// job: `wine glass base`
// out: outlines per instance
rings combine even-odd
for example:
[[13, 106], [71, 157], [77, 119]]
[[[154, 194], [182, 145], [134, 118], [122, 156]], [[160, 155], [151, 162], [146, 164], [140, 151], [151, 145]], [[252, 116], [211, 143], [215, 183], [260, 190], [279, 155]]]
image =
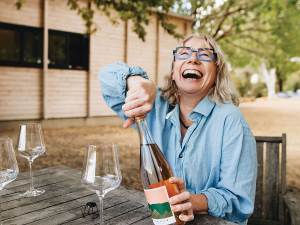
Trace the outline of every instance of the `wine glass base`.
[[44, 191], [46, 190], [40, 189], [32, 189], [34, 190], [29, 190], [21, 192], [20, 191], [20, 196], [23, 197], [35, 197], [40, 195], [46, 192]]

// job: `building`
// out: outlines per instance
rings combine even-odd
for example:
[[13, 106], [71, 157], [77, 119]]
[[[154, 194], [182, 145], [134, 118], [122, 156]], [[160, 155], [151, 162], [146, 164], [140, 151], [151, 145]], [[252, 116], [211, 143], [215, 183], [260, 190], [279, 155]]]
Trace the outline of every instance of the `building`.
[[[78, 118], [86, 124], [91, 125], [97, 121], [105, 123], [107, 116], [115, 116], [114, 112], [107, 107], [101, 95], [100, 85], [97, 77], [99, 69], [105, 65], [119, 61], [125, 62], [131, 66], [137, 65], [146, 70], [150, 78], [159, 86], [163, 84], [163, 75], [166, 70], [171, 53], [178, 41], [166, 32], [159, 24], [155, 12], [151, 16], [151, 22], [146, 28], [147, 33], [146, 42], [141, 41], [136, 34], [131, 31], [131, 21], [126, 22], [120, 21], [118, 26], [112, 25], [106, 16], [97, 11], [94, 16], [94, 22], [101, 28], [87, 39], [82, 35], [87, 31], [84, 22], [76, 11], [71, 11], [66, 0], [26, 0], [21, 9], [17, 10], [12, 0], [0, 0], [0, 120], [2, 125], [10, 121], [31, 120], [38, 120], [42, 122], [51, 120], [52, 124], [56, 119], [69, 118], [72, 123], [76, 123], [74, 118]], [[178, 25], [177, 32], [184, 34], [190, 32], [193, 19], [188, 17], [170, 13], [169, 20]], [[88, 7], [88, 1], [80, 0], [82, 6]]]

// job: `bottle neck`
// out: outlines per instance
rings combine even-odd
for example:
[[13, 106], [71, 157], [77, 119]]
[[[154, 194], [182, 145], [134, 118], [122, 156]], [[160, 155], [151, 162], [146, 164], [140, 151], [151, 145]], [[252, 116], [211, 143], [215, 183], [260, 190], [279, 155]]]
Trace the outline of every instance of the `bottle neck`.
[[155, 143], [153, 139], [145, 116], [141, 117], [136, 117], [135, 120], [139, 135], [140, 144], [143, 145], [149, 144], [153, 144]]

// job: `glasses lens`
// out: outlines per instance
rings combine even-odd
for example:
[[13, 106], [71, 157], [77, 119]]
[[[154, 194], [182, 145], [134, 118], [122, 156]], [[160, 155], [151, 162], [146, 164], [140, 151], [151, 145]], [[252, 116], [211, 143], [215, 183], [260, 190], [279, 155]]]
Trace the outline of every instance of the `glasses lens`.
[[181, 59], [185, 59], [189, 57], [191, 50], [190, 48], [184, 47], [178, 47], [176, 50], [177, 58]]
[[201, 59], [210, 60], [212, 58], [213, 52], [212, 50], [200, 49], [198, 49], [199, 57]]

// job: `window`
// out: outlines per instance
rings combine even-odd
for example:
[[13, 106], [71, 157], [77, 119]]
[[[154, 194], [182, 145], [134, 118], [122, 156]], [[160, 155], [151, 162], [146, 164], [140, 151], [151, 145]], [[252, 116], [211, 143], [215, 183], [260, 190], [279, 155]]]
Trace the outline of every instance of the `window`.
[[88, 70], [89, 44], [89, 40], [81, 34], [72, 33], [49, 30], [49, 68], [67, 69]]
[[24, 26], [12, 25], [13, 24], [0, 23], [0, 65], [11, 66], [35, 67], [42, 68], [43, 48], [43, 29]]
[[[38, 28], [2, 23], [0, 23], [0, 66], [9, 66], [32, 67], [43, 68], [43, 28]], [[49, 30], [49, 40], [48, 63], [48, 68], [63, 69], [88, 70], [89, 52], [89, 39], [81, 34], [58, 31], [53, 30]]]

